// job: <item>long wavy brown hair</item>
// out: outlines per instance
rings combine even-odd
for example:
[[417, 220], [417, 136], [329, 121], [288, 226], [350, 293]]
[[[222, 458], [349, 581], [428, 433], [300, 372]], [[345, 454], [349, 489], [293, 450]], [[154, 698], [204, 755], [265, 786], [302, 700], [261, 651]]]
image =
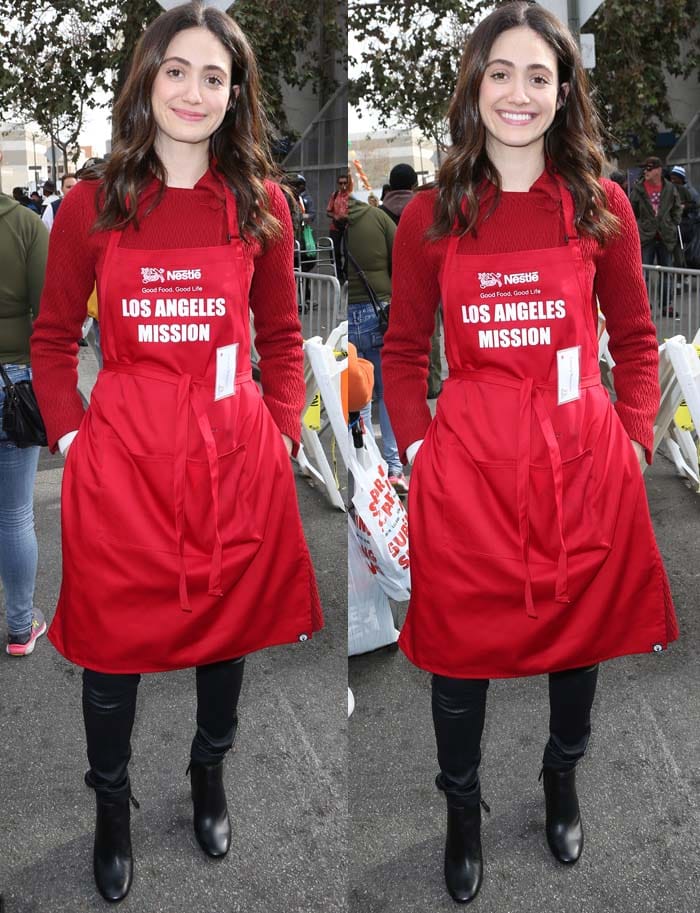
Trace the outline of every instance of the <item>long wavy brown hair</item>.
[[486, 149], [486, 131], [479, 112], [479, 91], [494, 41], [502, 32], [524, 25], [536, 32], [555, 53], [558, 63], [558, 84], [569, 83], [569, 92], [545, 135], [545, 154], [548, 161], [570, 187], [575, 203], [577, 229], [604, 244], [619, 232], [619, 220], [608, 210], [605, 192], [600, 182], [604, 159], [602, 151], [600, 122], [590, 97], [587, 77], [576, 42], [567, 28], [554, 16], [542, 7], [518, 0], [499, 7], [478, 25], [468, 40], [461, 61], [459, 79], [447, 114], [453, 143], [439, 171], [435, 219], [427, 236], [437, 239], [452, 233], [456, 223], [459, 234], [475, 231], [479, 220], [479, 202], [488, 180], [498, 190], [486, 218], [497, 209], [501, 190], [500, 175], [488, 156]]
[[270, 212], [270, 201], [263, 182], [267, 178], [278, 177], [277, 171], [271, 160], [268, 145], [268, 125], [260, 103], [261, 92], [255, 57], [242, 31], [229, 16], [213, 7], [205, 7], [197, 0], [164, 13], [147, 28], [136, 47], [128, 76], [114, 108], [113, 119], [114, 143], [112, 153], [107, 164], [93, 170], [92, 175], [103, 181], [99, 215], [94, 230], [123, 229], [131, 223], [137, 224], [137, 202], [142, 191], [155, 175], [162, 185], [149, 212], [159, 203], [165, 191], [166, 171], [155, 149], [157, 126], [152, 112], [151, 98], [154, 81], [173, 37], [181, 31], [197, 27], [208, 29], [232, 55], [231, 85], [240, 87], [237, 99], [231, 86], [230, 105], [222, 122], [210, 138], [210, 156], [236, 196], [239, 227], [242, 237], [265, 243], [280, 235], [280, 224]]

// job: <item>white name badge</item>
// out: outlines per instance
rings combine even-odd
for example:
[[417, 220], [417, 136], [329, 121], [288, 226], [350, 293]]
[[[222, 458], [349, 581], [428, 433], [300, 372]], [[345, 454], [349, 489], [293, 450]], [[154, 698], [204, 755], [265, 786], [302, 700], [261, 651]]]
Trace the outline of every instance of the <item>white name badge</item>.
[[580, 399], [580, 345], [557, 351], [558, 387], [558, 405]]
[[215, 392], [214, 399], [217, 401], [235, 394], [235, 382], [237, 358], [238, 343], [216, 348], [217, 349]]

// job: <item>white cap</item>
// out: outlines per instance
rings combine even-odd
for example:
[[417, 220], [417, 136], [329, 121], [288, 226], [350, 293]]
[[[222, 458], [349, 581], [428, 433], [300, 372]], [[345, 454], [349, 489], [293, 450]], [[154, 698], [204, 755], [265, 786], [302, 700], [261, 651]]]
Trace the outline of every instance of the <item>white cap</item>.
[[671, 170], [670, 174], [675, 174], [681, 176], [685, 181], [686, 177], [686, 173], [685, 169], [681, 166], [674, 166]]

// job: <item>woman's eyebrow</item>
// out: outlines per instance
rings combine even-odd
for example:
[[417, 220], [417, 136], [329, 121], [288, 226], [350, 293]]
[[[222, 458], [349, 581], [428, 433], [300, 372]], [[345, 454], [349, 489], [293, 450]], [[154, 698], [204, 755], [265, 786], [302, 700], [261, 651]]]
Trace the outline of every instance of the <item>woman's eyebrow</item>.
[[[486, 67], [496, 64], [502, 65], [510, 67], [514, 67], [516, 65], [512, 62], [504, 59], [499, 58], [488, 61]], [[526, 68], [528, 71], [537, 70], [543, 70], [552, 75], [553, 74], [550, 68], [544, 64], [535, 63], [527, 66]]]
[[[186, 66], [191, 66], [191, 62], [184, 58], [177, 56], [171, 56], [163, 61], [163, 65], [172, 62], [176, 62]], [[207, 70], [214, 70], [226, 75], [227, 71], [223, 68], [215, 64], [209, 64], [202, 69]]]

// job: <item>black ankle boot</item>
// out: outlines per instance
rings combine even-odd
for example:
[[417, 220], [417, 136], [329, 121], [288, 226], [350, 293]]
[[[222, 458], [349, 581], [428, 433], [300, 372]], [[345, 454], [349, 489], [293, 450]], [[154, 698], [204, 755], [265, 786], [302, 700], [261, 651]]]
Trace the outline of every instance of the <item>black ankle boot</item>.
[[447, 835], [446, 839], [444, 871], [447, 890], [454, 901], [461, 904], [469, 903], [476, 897], [481, 886], [483, 874], [483, 862], [480, 835], [481, 809], [478, 803], [465, 807], [447, 804]]
[[231, 830], [223, 782], [223, 760], [214, 766], [191, 761], [189, 768], [191, 780], [192, 799], [194, 807], [194, 832], [201, 847], [210, 857], [222, 857], [229, 851], [231, 837]]
[[546, 835], [549, 848], [556, 859], [565, 864], [573, 864], [579, 860], [583, 847], [583, 831], [575, 780], [575, 768], [568, 771], [558, 771], [544, 767], [540, 776], [543, 780], [546, 808]]
[[111, 902], [121, 901], [128, 893], [131, 886], [133, 874], [133, 864], [130, 831], [130, 809], [129, 800], [117, 801], [105, 800], [98, 795], [94, 847], [93, 866], [96, 885], [103, 898]]

